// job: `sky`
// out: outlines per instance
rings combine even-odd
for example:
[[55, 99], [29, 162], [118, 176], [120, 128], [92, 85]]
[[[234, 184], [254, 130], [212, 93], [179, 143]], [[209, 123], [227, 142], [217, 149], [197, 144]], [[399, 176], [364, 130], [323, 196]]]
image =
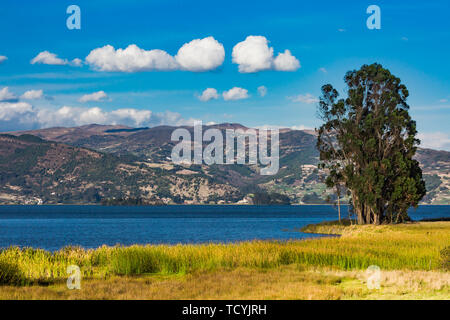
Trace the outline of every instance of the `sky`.
[[[3, 0], [0, 7], [0, 131], [5, 131], [90, 124], [122, 124], [134, 127], [190, 124], [197, 119], [207, 123], [235, 122], [252, 127], [275, 126], [309, 130], [321, 126], [315, 110], [321, 86], [330, 82], [345, 97], [344, 75], [347, 71], [360, 68], [363, 64], [380, 63], [403, 81], [409, 91], [410, 112], [417, 125], [422, 146], [450, 151], [450, 22], [448, 18], [450, 3], [446, 0], [424, 1], [362, 1], [282, 1], [172, 1], [168, 0], [146, 1], [21, 1]], [[369, 29], [366, 23], [371, 14], [366, 11], [371, 4], [380, 8], [380, 29]], [[67, 20], [73, 25], [78, 21], [71, 18], [74, 12], [67, 10], [70, 5], [77, 5], [80, 10], [80, 29], [68, 29]]]

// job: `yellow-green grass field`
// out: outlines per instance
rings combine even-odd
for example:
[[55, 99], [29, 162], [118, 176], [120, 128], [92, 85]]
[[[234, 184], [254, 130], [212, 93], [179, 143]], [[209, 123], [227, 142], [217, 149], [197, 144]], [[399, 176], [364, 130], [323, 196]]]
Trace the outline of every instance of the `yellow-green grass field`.
[[[271, 241], [254, 241], [231, 244], [176, 245], [157, 245], [122, 247], [103, 247], [91, 250], [68, 248], [52, 253], [43, 250], [10, 248], [0, 251], [0, 299], [450, 299], [450, 222], [420, 222], [395, 225], [369, 226], [347, 226], [328, 223], [306, 227], [304, 231], [339, 235], [341, 236], [287, 242]], [[66, 285], [68, 265], [78, 265], [82, 271], [81, 290], [69, 290]], [[381, 268], [381, 289], [368, 289], [366, 283], [366, 268], [374, 264]]]

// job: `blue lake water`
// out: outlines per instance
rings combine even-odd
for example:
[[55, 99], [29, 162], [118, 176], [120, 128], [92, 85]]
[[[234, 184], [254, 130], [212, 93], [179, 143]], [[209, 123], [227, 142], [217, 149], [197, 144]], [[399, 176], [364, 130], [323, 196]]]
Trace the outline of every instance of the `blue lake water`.
[[[69, 245], [77, 245], [87, 248], [94, 248], [102, 245], [159, 244], [219, 242], [230, 242], [260, 239], [272, 239], [283, 240], [309, 238], [319, 236], [300, 232], [293, 230], [308, 224], [329, 220], [337, 220], [337, 210], [331, 206], [163, 206], [159, 207], [91, 206], [0, 206], [0, 248], [15, 246], [41, 248], [53, 251]], [[421, 206], [416, 210], [410, 210], [410, 216], [415, 220], [427, 218], [450, 217], [450, 206]], [[346, 216], [347, 208], [343, 207], [341, 215]]]

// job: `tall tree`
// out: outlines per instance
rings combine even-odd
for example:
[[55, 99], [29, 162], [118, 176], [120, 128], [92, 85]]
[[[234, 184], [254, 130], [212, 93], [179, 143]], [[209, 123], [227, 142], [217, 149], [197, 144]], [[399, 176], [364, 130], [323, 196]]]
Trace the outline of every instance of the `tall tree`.
[[416, 137], [416, 123], [411, 118], [408, 112], [409, 107], [406, 101], [409, 94], [407, 88], [400, 80], [379, 64], [363, 65], [360, 69], [347, 72], [344, 79], [347, 86], [347, 98], [339, 100], [339, 94], [330, 84], [324, 85], [318, 108], [318, 115], [325, 122], [318, 130], [317, 147], [320, 153], [320, 166], [329, 172], [326, 186], [331, 187], [343, 184], [351, 195], [351, 204], [360, 224], [379, 224], [385, 222], [401, 222], [408, 218], [407, 209], [412, 206], [416, 207], [426, 192], [421, 170], [417, 161], [413, 157], [420, 142]]

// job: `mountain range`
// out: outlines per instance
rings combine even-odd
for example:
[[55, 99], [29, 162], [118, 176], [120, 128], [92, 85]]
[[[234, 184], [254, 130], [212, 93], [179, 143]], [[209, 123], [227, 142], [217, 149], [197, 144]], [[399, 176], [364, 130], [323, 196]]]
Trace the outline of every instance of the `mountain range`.
[[[26, 131], [6, 132], [0, 135], [0, 204], [160, 204], [261, 203], [262, 199], [287, 202], [294, 204], [323, 204], [337, 200], [332, 190], [327, 190], [323, 182], [324, 173], [317, 169], [318, 156], [315, 131], [280, 129], [280, 168], [277, 174], [272, 176], [261, 176], [257, 165], [232, 164], [224, 165], [177, 165], [171, 162], [171, 151], [176, 142], [171, 142], [171, 132], [180, 127], [162, 126], [147, 128], [134, 128], [118, 125], [101, 125], [94, 124], [71, 128], [59, 127]], [[450, 204], [450, 152], [419, 148], [415, 156], [422, 166], [428, 194], [421, 202], [429, 204]], [[204, 129], [214, 128], [223, 131], [227, 129], [248, 129], [242, 125], [234, 123], [225, 123], [208, 126]], [[182, 126], [192, 133], [194, 127]]]

